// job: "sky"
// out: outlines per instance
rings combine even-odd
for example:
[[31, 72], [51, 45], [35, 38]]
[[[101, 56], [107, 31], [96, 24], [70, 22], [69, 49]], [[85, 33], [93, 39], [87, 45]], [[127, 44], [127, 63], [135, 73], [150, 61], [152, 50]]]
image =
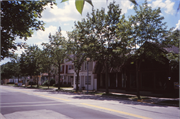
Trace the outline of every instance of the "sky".
[[[53, 10], [48, 4], [45, 8], [46, 8], [42, 13], [42, 17], [40, 20], [44, 21], [45, 25], [45, 31], [35, 31], [33, 34], [26, 42], [29, 45], [38, 45], [41, 49], [42, 47], [41, 45], [43, 42], [46, 43], [49, 41], [48, 37], [51, 32], [52, 35], [57, 32], [59, 27], [61, 27], [62, 33], [66, 38], [67, 36], [66, 31], [72, 31], [75, 21], [81, 21], [81, 19], [86, 18], [87, 13], [91, 13], [92, 9], [92, 7], [90, 4], [86, 3], [85, 4], [82, 15], [76, 10], [75, 5], [75, 0], [70, 0], [67, 2], [61, 3], [60, 0], [56, 0], [57, 2], [57, 6], [53, 6]], [[180, 0], [147, 0], [148, 4], [148, 5], [152, 7], [152, 9], [157, 9], [159, 6], [161, 9], [161, 14], [164, 18], [163, 22], [167, 22], [168, 29], [174, 27], [174, 29], [180, 29], [180, 9], [178, 13], [177, 10]], [[135, 5], [128, 0], [113, 0], [117, 2], [115, 3], [120, 5], [118, 6], [122, 9], [121, 14], [125, 14], [126, 18], [131, 15], [134, 15], [135, 11], [134, 13], [133, 6]], [[107, 10], [107, 7], [112, 0], [92, 0], [95, 9], [99, 9], [104, 8]], [[0, 64], [3, 64], [11, 60], [8, 58], [3, 59], [5, 60], [1, 60]], [[18, 49], [15, 53], [19, 54], [19, 55], [25, 50], [18, 48]], [[145, 2], [143, 0], [136, 0], [139, 5], [140, 5]], [[15, 42], [24, 42], [24, 41], [17, 38]]]

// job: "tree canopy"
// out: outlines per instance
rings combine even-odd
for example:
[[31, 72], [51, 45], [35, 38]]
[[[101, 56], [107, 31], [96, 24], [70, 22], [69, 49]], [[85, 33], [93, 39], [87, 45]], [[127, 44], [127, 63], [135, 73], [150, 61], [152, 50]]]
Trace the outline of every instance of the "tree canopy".
[[16, 50], [18, 46], [22, 47], [26, 44], [22, 43], [18, 43], [14, 40], [18, 37], [21, 39], [27, 40], [28, 37], [32, 37], [31, 36], [34, 30], [44, 30], [44, 22], [38, 19], [42, 17], [41, 14], [44, 9], [44, 5], [45, 6], [49, 3], [51, 3], [51, 6], [56, 3], [52, 1], [30, 1], [24, 0], [22, 1], [1, 1], [1, 59], [3, 59], [11, 54], [9, 51], [12, 50], [12, 51]]

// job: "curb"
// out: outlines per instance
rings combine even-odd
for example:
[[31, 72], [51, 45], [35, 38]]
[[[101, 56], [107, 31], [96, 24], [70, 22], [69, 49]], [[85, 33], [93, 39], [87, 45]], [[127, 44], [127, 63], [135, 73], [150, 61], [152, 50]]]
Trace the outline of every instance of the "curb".
[[1, 113], [0, 114], [0, 119], [6, 119]]

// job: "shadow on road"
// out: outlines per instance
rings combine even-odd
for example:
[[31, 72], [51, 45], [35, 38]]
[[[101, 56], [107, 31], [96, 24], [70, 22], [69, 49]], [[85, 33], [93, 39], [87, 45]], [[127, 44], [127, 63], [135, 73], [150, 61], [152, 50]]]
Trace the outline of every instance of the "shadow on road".
[[[137, 97], [133, 95], [125, 94], [121, 93], [120, 95], [109, 93], [111, 94], [107, 95], [102, 92], [89, 92], [87, 95], [85, 92], [81, 92], [75, 93], [74, 90], [62, 90], [58, 91], [54, 89], [50, 89], [46, 88], [42, 89], [32, 88], [25, 88], [23, 89], [29, 90], [33, 89], [33, 92], [48, 92], [50, 94], [54, 94], [58, 95], [62, 94], [67, 95], [71, 95], [71, 98], [75, 99], [79, 99], [79, 100], [83, 99], [87, 100], [86, 99], [105, 101], [118, 101], [119, 103], [135, 105], [142, 105], [155, 106], [166, 107], [170, 106], [179, 107], [179, 98], [162, 98], [154, 97], [142, 96], [142, 100], [137, 100]], [[15, 87], [18, 88], [23, 88], [21, 87]]]
[[51, 94], [60, 94], [71, 95], [73, 99], [80, 99], [78, 100], [85, 99], [97, 100], [106, 101], [118, 101], [119, 103], [135, 105], [142, 105], [155, 106], [159, 106], [163, 107], [172, 106], [179, 107], [179, 100], [176, 98], [177, 99], [160, 98], [156, 97], [152, 98], [153, 97], [142, 96], [142, 100], [138, 101], [136, 96], [128, 95], [124, 94], [120, 95], [108, 94], [110, 95], [102, 94], [102, 92], [96, 92], [96, 94], [92, 93], [88, 94], [82, 92], [76, 93], [73, 91], [68, 91], [62, 90], [58, 91], [50, 89], [37, 89], [33, 91], [36, 92], [49, 92]]

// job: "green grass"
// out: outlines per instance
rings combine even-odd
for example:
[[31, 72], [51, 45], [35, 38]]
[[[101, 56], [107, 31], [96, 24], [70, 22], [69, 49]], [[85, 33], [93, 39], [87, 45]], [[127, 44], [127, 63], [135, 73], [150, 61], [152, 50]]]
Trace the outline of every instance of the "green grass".
[[4, 84], [7, 86], [15, 86], [15, 84]]
[[161, 105], [161, 103], [165, 103], [170, 105], [174, 104], [172, 105], [176, 104], [174, 105], [179, 105], [179, 100], [167, 100], [159, 102]]
[[[136, 96], [132, 96], [128, 99], [133, 100], [137, 100], [139, 98]], [[147, 99], [151, 99], [149, 97], [145, 96], [141, 96], [140, 95], [141, 99], [146, 100]]]

